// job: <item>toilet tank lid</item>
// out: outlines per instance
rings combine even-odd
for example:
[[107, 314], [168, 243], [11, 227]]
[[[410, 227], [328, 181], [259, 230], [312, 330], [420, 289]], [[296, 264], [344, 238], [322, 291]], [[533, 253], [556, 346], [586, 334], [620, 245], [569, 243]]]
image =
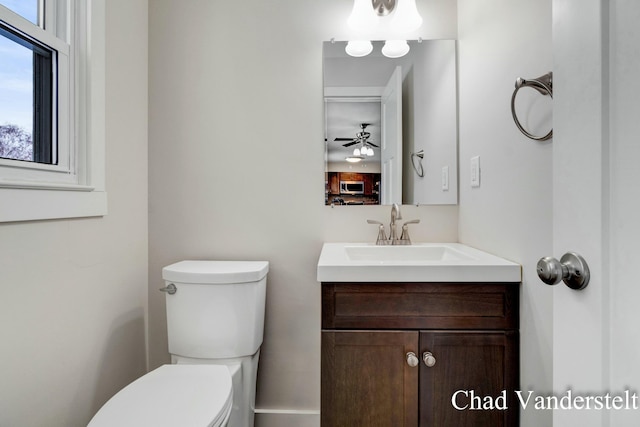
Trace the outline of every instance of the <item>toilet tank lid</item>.
[[224, 261], [202, 260], [187, 260], [172, 264], [163, 268], [162, 273], [164, 280], [180, 283], [209, 284], [241, 283], [256, 282], [265, 277], [269, 269], [269, 263], [266, 261]]

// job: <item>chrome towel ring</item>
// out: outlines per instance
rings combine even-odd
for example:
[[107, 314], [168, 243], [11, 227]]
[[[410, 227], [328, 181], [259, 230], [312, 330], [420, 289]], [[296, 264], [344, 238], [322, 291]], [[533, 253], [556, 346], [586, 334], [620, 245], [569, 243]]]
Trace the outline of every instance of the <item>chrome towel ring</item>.
[[526, 136], [532, 140], [543, 141], [550, 139], [553, 135], [553, 128], [545, 136], [537, 136], [533, 135], [523, 128], [518, 119], [515, 110], [515, 102], [516, 96], [519, 90], [524, 87], [530, 87], [536, 90], [544, 96], [548, 95], [553, 99], [552, 80], [552, 72], [549, 72], [535, 79], [527, 80], [520, 77], [516, 78], [515, 88], [511, 100], [511, 110], [514, 121], [519, 130]]
[[411, 153], [411, 160], [413, 168], [419, 177], [424, 177], [424, 172], [422, 164], [422, 160], [424, 157], [424, 150], [419, 150], [421, 151]]

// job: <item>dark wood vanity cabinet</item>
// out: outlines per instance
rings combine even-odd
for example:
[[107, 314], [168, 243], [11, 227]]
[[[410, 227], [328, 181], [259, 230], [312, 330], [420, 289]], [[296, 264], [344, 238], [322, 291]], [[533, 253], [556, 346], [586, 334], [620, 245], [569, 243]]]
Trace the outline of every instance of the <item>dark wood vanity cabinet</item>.
[[[518, 425], [518, 403], [514, 392], [518, 387], [519, 370], [518, 305], [519, 283], [322, 283], [322, 296], [321, 427], [465, 427], [514, 427]], [[428, 367], [423, 358], [427, 352], [432, 354], [434, 366]], [[451, 401], [454, 396], [456, 405], [463, 409], [456, 409]]]

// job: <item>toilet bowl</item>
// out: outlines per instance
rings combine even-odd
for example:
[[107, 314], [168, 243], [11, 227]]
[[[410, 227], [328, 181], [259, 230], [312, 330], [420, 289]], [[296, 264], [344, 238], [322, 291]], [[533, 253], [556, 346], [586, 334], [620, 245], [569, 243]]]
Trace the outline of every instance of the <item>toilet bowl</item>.
[[163, 365], [134, 381], [115, 395], [103, 406], [89, 423], [88, 427], [139, 427], [143, 426], [166, 427], [226, 427], [231, 413], [233, 400], [232, 381], [231, 374], [226, 367], [217, 365]]

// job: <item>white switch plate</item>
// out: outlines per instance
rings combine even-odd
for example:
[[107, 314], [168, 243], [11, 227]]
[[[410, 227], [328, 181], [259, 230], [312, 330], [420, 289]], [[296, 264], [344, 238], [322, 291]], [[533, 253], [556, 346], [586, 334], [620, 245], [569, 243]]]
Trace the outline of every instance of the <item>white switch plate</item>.
[[480, 156], [476, 156], [471, 158], [470, 163], [470, 179], [471, 187], [480, 187]]
[[442, 173], [441, 181], [442, 191], [448, 191], [449, 189], [449, 170], [448, 166], [444, 166], [443, 168], [442, 166]]

